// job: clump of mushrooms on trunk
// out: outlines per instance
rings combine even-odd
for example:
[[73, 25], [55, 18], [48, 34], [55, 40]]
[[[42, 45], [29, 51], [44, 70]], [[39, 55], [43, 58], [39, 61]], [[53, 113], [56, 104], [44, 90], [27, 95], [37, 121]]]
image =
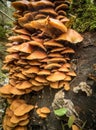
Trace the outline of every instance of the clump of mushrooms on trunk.
[[[28, 112], [35, 108], [33, 105], [28, 105], [19, 97], [22, 95], [27, 94], [33, 91], [40, 91], [46, 86], [56, 89], [62, 88], [66, 91], [70, 90], [70, 84], [69, 84], [72, 79], [77, 74], [72, 69], [70, 61], [70, 55], [75, 53], [74, 49], [70, 47], [70, 44], [75, 44], [83, 40], [82, 36], [74, 30], [67, 27], [66, 23], [70, 21], [66, 16], [66, 9], [68, 9], [69, 1], [55, 0], [54, 1], [50, 0], [29, 0], [31, 1], [24, 0], [12, 2], [12, 6], [17, 10], [13, 15], [16, 20], [14, 23], [15, 27], [12, 29], [15, 35], [8, 38], [9, 42], [7, 45], [8, 46], [7, 50], [8, 54], [5, 58], [4, 65], [2, 69], [9, 71], [9, 84], [5, 85], [0, 88], [0, 95], [5, 98], [6, 98], [10, 105], [6, 110], [4, 119], [3, 124], [3, 130], [10, 130], [12, 129], [17, 130], [27, 130], [27, 124], [29, 123], [29, 119]], [[38, 108], [36, 112], [42, 118], [46, 118], [50, 111], [48, 108], [44, 107], [45, 108]], [[23, 109], [28, 111], [20, 111]], [[16, 108], [12, 105], [15, 104]], [[21, 106], [18, 104], [21, 103]]]

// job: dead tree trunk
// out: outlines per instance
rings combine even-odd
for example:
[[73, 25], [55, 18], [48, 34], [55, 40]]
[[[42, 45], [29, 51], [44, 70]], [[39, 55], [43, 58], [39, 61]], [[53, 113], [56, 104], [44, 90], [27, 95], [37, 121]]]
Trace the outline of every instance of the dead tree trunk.
[[[84, 40], [81, 44], [76, 47], [76, 52], [73, 58], [72, 57], [72, 62], [73, 66], [76, 65], [76, 69], [77, 75], [72, 81], [71, 84], [72, 88], [71, 91], [66, 92], [63, 90], [56, 90], [45, 87], [45, 89], [37, 93], [30, 93], [30, 94], [23, 97], [29, 104], [34, 102], [35, 105], [36, 103], [39, 107], [46, 106], [52, 110], [53, 112], [54, 107], [54, 103], [56, 106], [56, 102], [57, 99], [58, 100], [57, 105], [58, 109], [60, 105], [64, 107], [64, 103], [63, 105], [62, 102], [67, 99], [69, 103], [69, 105], [68, 106], [72, 113], [72, 111], [70, 105], [70, 100], [74, 105], [73, 110], [74, 108], [74, 112], [73, 112], [76, 116], [76, 112], [78, 114], [78, 118], [77, 125], [80, 126], [84, 124], [85, 121], [86, 123], [84, 130], [95, 130], [96, 128], [96, 88], [96, 83], [95, 79], [96, 79], [95, 71], [93, 68], [93, 67], [96, 63], [96, 36], [95, 38], [96, 33], [85, 33], [84, 36]], [[29, 130], [62, 130], [61, 121], [59, 118], [58, 120], [52, 111], [48, 118], [43, 120], [41, 119], [37, 116], [35, 111], [32, 111], [30, 114], [30, 122], [28, 126], [29, 128]], [[62, 98], [62, 96], [61, 92], [65, 94], [64, 98]], [[93, 76], [95, 78], [92, 78], [92, 74]], [[91, 77], [90, 75], [91, 73]], [[57, 97], [56, 95], [57, 93]], [[57, 98], [56, 100], [55, 99], [56, 98]], [[53, 103], [53, 107], [52, 105]]]

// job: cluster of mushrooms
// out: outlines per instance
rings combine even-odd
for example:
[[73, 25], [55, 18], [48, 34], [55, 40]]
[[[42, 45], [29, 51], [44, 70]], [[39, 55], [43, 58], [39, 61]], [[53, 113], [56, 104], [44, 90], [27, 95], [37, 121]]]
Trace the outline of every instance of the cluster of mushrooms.
[[6, 130], [14, 130], [12, 129], [17, 130], [27, 130], [27, 127], [26, 127], [29, 122], [29, 117], [28, 112], [33, 109], [34, 109], [34, 106], [30, 105], [27, 105], [24, 100], [19, 99], [15, 99], [17, 100], [14, 100], [10, 106], [6, 109], [6, 114], [4, 118], [3, 129]]
[[[14, 25], [16, 26], [12, 29], [15, 35], [9, 37], [9, 43], [7, 43], [8, 48], [7, 49], [8, 54], [5, 58], [4, 65], [2, 69], [9, 71], [9, 83], [0, 88], [0, 95], [7, 99], [10, 104], [10, 106], [6, 111], [3, 125], [5, 130], [27, 130], [26, 126], [28, 123], [29, 122], [27, 113], [33, 109], [34, 109], [34, 106], [28, 105], [20, 99], [18, 101], [23, 105], [19, 106], [17, 98], [25, 94], [27, 94], [33, 91], [39, 91], [46, 87], [50, 87], [54, 89], [58, 89], [63, 88], [67, 91], [71, 88], [69, 84], [72, 79], [76, 74], [72, 69], [70, 61], [70, 56], [75, 53], [74, 49], [69, 45], [75, 44], [83, 40], [82, 36], [74, 30], [67, 27], [69, 20], [66, 16], [66, 12], [70, 3], [70, 0], [28, 0], [30, 1], [24, 0], [19, 0], [21, 1], [12, 2], [12, 6], [16, 9], [15, 13], [13, 15], [15, 19]], [[49, 108], [39, 108], [36, 112], [39, 116], [43, 117], [47, 117], [50, 112]], [[27, 111], [20, 111], [21, 107], [25, 108], [29, 107]], [[23, 122], [22, 119], [23, 117], [28, 119], [24, 122], [26, 125], [22, 126]], [[10, 122], [7, 126], [6, 121], [9, 118]], [[15, 109], [14, 102], [18, 103], [17, 104]], [[42, 109], [45, 111], [42, 113]], [[19, 108], [19, 112], [17, 111]], [[16, 119], [19, 118], [19, 120]]]

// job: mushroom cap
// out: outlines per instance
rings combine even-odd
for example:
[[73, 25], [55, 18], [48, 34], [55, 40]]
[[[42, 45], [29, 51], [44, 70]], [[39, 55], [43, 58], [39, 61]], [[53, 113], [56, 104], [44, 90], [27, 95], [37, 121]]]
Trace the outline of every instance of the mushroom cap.
[[16, 53], [12, 53], [14, 54], [10, 54], [5, 57], [5, 62], [9, 62], [16, 59], [19, 59], [19, 55]]
[[64, 57], [60, 54], [55, 52], [56, 53], [50, 53], [49, 52], [48, 57], [56, 57], [54, 58], [59, 57]]
[[76, 76], [76, 73], [74, 71], [70, 71], [66, 73], [68, 76], [74, 76], [72, 77]]
[[33, 85], [32, 88], [35, 86], [41, 86], [43, 84], [39, 82], [34, 79], [31, 79], [30, 81], [32, 84]]
[[36, 29], [40, 29], [42, 31], [50, 34], [50, 29], [56, 29], [61, 31], [62, 32], [67, 32], [67, 28], [63, 23], [58, 20], [51, 18], [48, 17], [44, 19], [34, 20], [29, 23], [25, 24], [24, 23], [24, 27], [28, 29], [29, 28], [34, 29], [32, 28]]
[[55, 89], [59, 89], [59, 82], [58, 81], [56, 82], [52, 82], [50, 83], [50, 87]]
[[39, 1], [31, 2], [30, 5], [31, 3], [33, 7], [37, 9], [38, 7], [38, 9], [41, 8], [45, 8], [46, 6], [49, 7], [47, 6], [52, 7], [54, 7], [54, 4], [52, 2], [48, 1], [44, 1], [46, 0], [42, 1]]
[[42, 118], [46, 118], [47, 116], [47, 114], [41, 113], [41, 108], [38, 108], [36, 111], [37, 114]]
[[25, 91], [20, 91], [22, 90], [15, 88], [17, 87], [12, 87], [10, 91], [11, 94], [16, 95], [24, 95], [25, 93]]
[[15, 49], [21, 52], [28, 53], [32, 53], [33, 51], [33, 49], [31, 45], [27, 42], [23, 43], [17, 47], [19, 48]]
[[57, 68], [61, 67], [61, 65], [57, 63], [52, 63], [45, 65], [44, 69], [45, 68], [46, 69], [50, 69]]
[[48, 59], [48, 62], [54, 63], [55, 61], [55, 63], [62, 62], [66, 62], [66, 58], [60, 57], [55, 57], [57, 58], [52, 58]]
[[22, 104], [19, 106], [18, 107], [16, 110], [15, 108], [14, 115], [18, 116], [22, 116], [27, 113], [33, 109], [34, 109], [34, 106], [32, 105]]
[[33, 85], [32, 90], [37, 92], [43, 89], [44, 88], [43, 84], [42, 86], [34, 86]]
[[66, 33], [62, 34], [57, 38], [55, 39], [58, 41], [62, 40], [67, 41], [71, 43], [74, 43], [75, 44], [79, 42], [82, 42], [83, 38], [81, 35], [74, 30], [72, 29], [68, 29], [68, 31]]
[[50, 71], [48, 70], [44, 70], [44, 69], [40, 71], [39, 70], [38, 75], [50, 75]]
[[22, 11], [26, 10], [27, 6], [29, 2], [26, 0], [22, 1], [18, 1], [12, 2], [12, 6], [16, 9]]
[[24, 120], [23, 120], [19, 122], [19, 125], [22, 126], [27, 126], [30, 120], [28, 119]]
[[42, 64], [40, 62], [35, 59], [36, 60], [28, 61], [28, 63], [29, 65], [34, 66], [40, 66]]
[[64, 90], [68, 91], [69, 89], [70, 91], [70, 86], [68, 82], [64, 82]]
[[67, 67], [63, 66], [58, 69], [58, 70], [62, 72], [69, 72], [70, 71]]
[[50, 51], [53, 52], [58, 52], [58, 53], [66, 49], [67, 48], [64, 47], [60, 48], [54, 48]]
[[27, 127], [25, 126], [18, 126], [13, 129], [15, 130], [27, 130]]
[[10, 84], [6, 84], [8, 85], [4, 85], [3, 87], [0, 87], [0, 93], [3, 94], [8, 94], [6, 95], [11, 94], [10, 91], [12, 87]]
[[15, 42], [13, 41], [20, 42], [29, 41], [30, 39], [30, 37], [25, 35], [19, 35], [17, 36], [11, 36], [7, 39], [9, 40]]
[[34, 20], [28, 23], [24, 24], [24, 27], [28, 29], [29, 31], [29, 28], [34, 29], [39, 29], [43, 31], [45, 30], [45, 26], [47, 21], [46, 17], [45, 19]]
[[39, 47], [40, 48], [44, 50], [45, 52], [46, 50], [46, 49], [42, 43], [43, 42], [35, 41], [32, 41], [28, 42], [30, 45]]
[[63, 80], [66, 81], [71, 81], [71, 79], [72, 81], [71, 76], [66, 75], [65, 79]]
[[67, 48], [60, 53], [62, 54], [71, 53], [75, 53], [75, 51], [71, 48]]
[[36, 111], [37, 114], [42, 118], [46, 118], [49, 113], [50, 113], [50, 109], [46, 107], [41, 107], [43, 108], [38, 108]]
[[37, 51], [35, 51], [28, 56], [27, 59], [29, 60], [42, 59], [46, 58], [47, 56], [47, 54], [43, 51], [35, 50]]
[[13, 113], [13, 112], [8, 106], [6, 110], [6, 115], [10, 117], [12, 117]]
[[15, 29], [17, 28], [13, 29], [14, 32], [20, 34], [22, 34], [30, 36], [30, 32], [29, 32], [25, 29]]
[[50, 109], [46, 107], [43, 107], [40, 109], [41, 113], [48, 114], [50, 113]]
[[[27, 23], [28, 23], [28, 22], [33, 20], [33, 13], [31, 12], [27, 12], [29, 13], [25, 13], [23, 17], [18, 18], [18, 22], [20, 26], [21, 24], [21, 27], [25, 26], [23, 25]], [[32, 31], [33, 33], [33, 30], [29, 30]], [[35, 15], [37, 13], [36, 11]]]
[[50, 76], [47, 76], [46, 80], [47, 79], [49, 81], [54, 82], [62, 80], [64, 80], [66, 76], [64, 73], [57, 71], [53, 73], [52, 72]]
[[51, 47], [63, 47], [63, 45], [58, 42], [57, 42], [53, 40], [50, 40], [43, 43], [43, 44], [48, 47], [48, 46]]
[[48, 21], [51, 26], [55, 28], [60, 30], [61, 31], [65, 33], [66, 31], [67, 33], [67, 28], [63, 23], [56, 19], [50, 18], [48, 18]]
[[13, 128], [18, 124], [12, 123], [10, 121], [10, 117], [6, 115], [5, 114], [6, 121], [6, 125], [12, 128]]
[[15, 86], [17, 89], [23, 90], [29, 88], [33, 87], [31, 86], [33, 85], [29, 82], [27, 81], [23, 81], [19, 83]]
[[20, 99], [16, 99], [11, 103], [10, 108], [10, 110], [14, 111], [16, 109], [22, 104], [25, 104], [25, 101]]
[[58, 14], [53, 10], [55, 9], [50, 8], [46, 8], [44, 9], [40, 9], [39, 12], [50, 16], [50, 15], [53, 16], [57, 16]]
[[68, 5], [63, 3], [64, 4], [59, 4], [61, 5], [57, 6], [55, 10], [56, 12], [60, 10], [64, 10], [64, 9], [68, 8]]
[[15, 73], [15, 77], [16, 77], [23, 80], [23, 79], [27, 79], [26, 78], [22, 73]]
[[10, 122], [18, 124], [16, 123], [19, 123], [20, 121], [27, 120], [29, 118], [28, 114], [22, 115], [24, 116], [19, 116], [19, 117], [13, 114], [11, 117]]
[[47, 83], [47, 81], [45, 77], [46, 76], [43, 76], [39, 75], [41, 76], [37, 76], [36, 75], [35, 80], [41, 83]]
[[23, 70], [22, 73], [23, 73], [24, 70], [24, 75], [25, 74], [29, 74], [36, 73], [36, 75], [39, 71], [39, 67], [30, 67], [29, 69]]

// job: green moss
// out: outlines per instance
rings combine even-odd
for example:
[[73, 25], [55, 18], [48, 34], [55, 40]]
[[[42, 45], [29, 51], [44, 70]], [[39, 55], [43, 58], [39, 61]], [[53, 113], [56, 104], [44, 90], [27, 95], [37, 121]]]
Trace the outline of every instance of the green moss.
[[77, 16], [76, 17], [73, 24], [73, 28], [78, 31], [81, 32], [89, 31], [93, 31], [96, 30], [96, 6], [93, 0], [82, 0], [84, 1], [80, 0], [79, 2], [75, 2], [75, 0], [73, 0], [73, 2], [70, 8], [70, 12], [73, 12], [72, 16], [73, 15]]

